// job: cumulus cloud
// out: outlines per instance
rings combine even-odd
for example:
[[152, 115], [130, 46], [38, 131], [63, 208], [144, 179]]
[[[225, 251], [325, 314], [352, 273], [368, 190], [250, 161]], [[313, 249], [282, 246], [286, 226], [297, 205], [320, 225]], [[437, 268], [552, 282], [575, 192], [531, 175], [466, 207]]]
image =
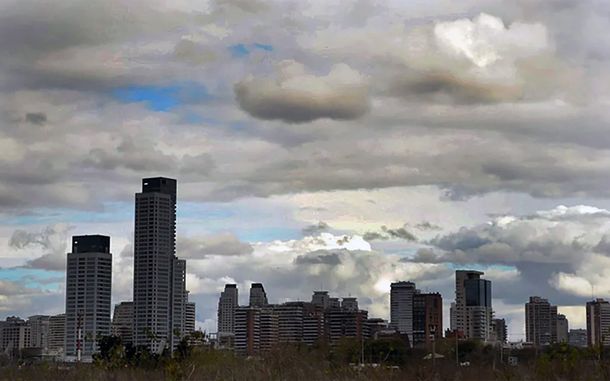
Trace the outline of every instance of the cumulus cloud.
[[301, 123], [323, 118], [342, 120], [359, 119], [369, 108], [368, 93], [368, 88], [365, 77], [360, 73], [345, 64], [335, 64], [328, 74], [320, 76], [307, 72], [304, 65], [293, 60], [286, 60], [279, 63], [275, 79], [250, 77], [237, 83], [234, 88], [237, 101], [241, 108], [253, 116], [262, 119], [277, 119], [292, 123]]
[[610, 227], [610, 216], [607, 210], [590, 206], [578, 205], [569, 207], [562, 206], [522, 216], [506, 216], [498, 217], [486, 223], [470, 227], [462, 227], [458, 231], [436, 237], [427, 243], [431, 246], [419, 250], [415, 256], [403, 260], [425, 263], [483, 264], [491, 267], [499, 265], [516, 270], [520, 281], [514, 284], [513, 291], [501, 290], [511, 302], [515, 302], [517, 297], [526, 298], [527, 289], [538, 289], [540, 293], [553, 297], [560, 304], [575, 304], [596, 293], [602, 295], [610, 292], [609, 274], [607, 270], [610, 260], [605, 250], [607, 239], [607, 232]]
[[499, 17], [485, 13], [481, 13], [475, 17], [441, 21], [410, 27], [402, 23], [388, 23], [370, 22], [359, 28], [332, 26], [301, 38], [301, 45], [320, 54], [330, 55], [343, 59], [374, 59], [382, 64], [385, 70], [374, 78], [380, 83], [385, 83], [388, 94], [416, 102], [467, 104], [531, 101], [550, 97], [558, 94], [570, 98], [578, 77], [577, 73], [556, 57], [547, 27], [543, 23], [517, 21], [507, 24]]
[[25, 286], [23, 280], [19, 281], [0, 280], [0, 314], [13, 315], [15, 311], [22, 311], [27, 313], [19, 316], [25, 317], [37, 314], [49, 313], [51, 311], [58, 314], [61, 308], [56, 308], [61, 304], [60, 293], [39, 288]]
[[404, 227], [396, 228], [389, 228], [383, 224], [381, 227], [381, 231], [377, 231], [367, 232], [363, 235], [363, 238], [368, 241], [378, 240], [399, 239], [410, 241], [417, 241], [416, 237], [405, 228], [409, 225], [405, 225]]
[[74, 227], [67, 224], [55, 224], [46, 227], [45, 229], [39, 232], [30, 232], [19, 229], [14, 231], [9, 241], [9, 246], [13, 248], [25, 250], [27, 249], [42, 250], [43, 254], [26, 262], [25, 267], [47, 270], [61, 270], [65, 269], [66, 262], [67, 244], [70, 233]]
[[[606, 210], [583, 206], [566, 207], [560, 206], [554, 209], [520, 217], [512, 216], [503, 216], [474, 227], [462, 227], [456, 232], [435, 238], [429, 242], [434, 247], [442, 251], [441, 260], [466, 263], [517, 263], [521, 262], [548, 263], [574, 263], [578, 254], [586, 254], [593, 251], [604, 238], [606, 229], [610, 228], [610, 218]], [[424, 255], [429, 256], [429, 252], [424, 250]]]
[[203, 237], [181, 237], [177, 242], [177, 255], [182, 258], [191, 258], [196, 259], [211, 255], [220, 256], [235, 256], [251, 254], [253, 250], [252, 246], [247, 242], [243, 242], [232, 233], [221, 233], [219, 234]]
[[388, 318], [389, 284], [397, 280], [413, 280], [423, 287], [438, 287], [434, 283], [443, 282], [450, 274], [452, 270], [443, 265], [399, 262], [398, 256], [372, 250], [369, 244], [359, 235], [334, 235], [327, 232], [315, 237], [307, 237], [297, 240], [280, 240], [269, 242], [260, 242], [253, 244], [254, 253], [225, 257], [211, 256], [195, 261], [189, 261], [188, 271], [198, 278], [199, 289], [197, 298], [213, 303], [217, 300], [219, 291], [229, 278], [233, 283], [237, 283], [242, 297], [247, 297], [247, 290], [251, 281], [263, 282], [271, 302], [282, 302], [288, 300], [309, 300], [314, 289], [326, 289], [336, 296], [357, 296], [363, 308], [368, 308], [372, 316]]

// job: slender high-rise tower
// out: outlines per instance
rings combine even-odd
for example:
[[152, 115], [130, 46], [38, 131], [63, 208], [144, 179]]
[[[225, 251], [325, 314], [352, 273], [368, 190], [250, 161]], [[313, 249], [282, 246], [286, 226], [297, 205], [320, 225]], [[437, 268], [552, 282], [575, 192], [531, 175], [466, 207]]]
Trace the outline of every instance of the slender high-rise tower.
[[236, 284], [226, 284], [223, 292], [221, 293], [218, 304], [218, 336], [234, 336], [235, 332], [235, 311], [238, 306], [238, 289]]
[[466, 338], [479, 340], [487, 342], [491, 340], [493, 331], [492, 322], [493, 314], [491, 296], [491, 282], [480, 277], [485, 273], [479, 271], [467, 270], [456, 270], [456, 298], [451, 310], [453, 329], [458, 331], [465, 335]]
[[188, 299], [185, 282], [186, 274], [186, 263], [175, 256], [176, 216], [176, 180], [162, 177], [142, 179], [142, 192], [135, 195], [134, 265], [134, 298], [133, 302], [134, 320], [133, 338], [135, 346], [146, 346], [159, 353], [166, 345], [173, 350], [185, 332], [186, 306]]
[[72, 252], [67, 255], [65, 338], [65, 355], [70, 358], [78, 358], [82, 356], [86, 361], [97, 350], [96, 339], [98, 335], [110, 335], [112, 256], [109, 251], [110, 245], [110, 237], [98, 235], [88, 235], [86, 236], [74, 236], [72, 240]]
[[399, 332], [408, 335], [410, 345], [413, 345], [413, 298], [416, 292], [416, 285], [412, 282], [400, 281], [391, 284], [390, 301], [391, 312], [390, 325]]

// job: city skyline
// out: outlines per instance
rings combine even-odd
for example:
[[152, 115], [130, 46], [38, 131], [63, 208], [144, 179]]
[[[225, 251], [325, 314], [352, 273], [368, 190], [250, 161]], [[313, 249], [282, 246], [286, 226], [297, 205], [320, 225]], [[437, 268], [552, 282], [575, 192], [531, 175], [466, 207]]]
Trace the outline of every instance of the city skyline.
[[[450, 327], [450, 303], [454, 301], [456, 269], [480, 270], [493, 285], [493, 317], [505, 319], [509, 340], [525, 339], [524, 303], [534, 294], [551, 301], [573, 328], [586, 328], [585, 303], [600, 297], [610, 301], [610, 142], [608, 136], [610, 77], [609, 7], [602, 1], [389, 1], [361, 0], [352, 2], [241, 0], [178, 1], [108, 0], [40, 2], [27, 0], [0, 2], [0, 128], [0, 320], [10, 316], [56, 315], [64, 312], [66, 259], [72, 236], [99, 234], [111, 237], [112, 269], [111, 306], [134, 299], [135, 193], [141, 192], [140, 179], [166, 175], [180, 184], [176, 216], [175, 257], [188, 261], [184, 274], [189, 302], [196, 302], [196, 327], [216, 332], [218, 296], [227, 283], [247, 291], [253, 283], [263, 283], [269, 303], [308, 299], [313, 289], [355, 298], [371, 317], [390, 318], [390, 291], [392, 282], [413, 281], [423, 293], [439, 292], [443, 298], [443, 326]], [[248, 305], [247, 292], [241, 292], [238, 305]], [[181, 313], [192, 321], [190, 304]], [[178, 305], [186, 295], [174, 295]]]

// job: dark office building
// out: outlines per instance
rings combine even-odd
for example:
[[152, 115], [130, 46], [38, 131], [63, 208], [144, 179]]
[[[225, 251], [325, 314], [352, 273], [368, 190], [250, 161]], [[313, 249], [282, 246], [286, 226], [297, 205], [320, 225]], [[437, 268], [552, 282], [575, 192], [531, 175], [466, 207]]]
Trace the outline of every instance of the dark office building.
[[80, 354], [86, 359], [98, 350], [95, 339], [98, 335], [110, 335], [112, 257], [110, 250], [110, 237], [98, 235], [86, 235], [84, 236], [74, 236], [72, 240], [72, 253], [67, 254], [66, 300], [65, 353], [67, 357], [77, 357], [80, 348]]
[[175, 348], [186, 331], [188, 293], [186, 289], [186, 263], [175, 256], [176, 220], [176, 199], [177, 185], [176, 180], [162, 177], [142, 179], [142, 192], [135, 195], [134, 273], [133, 301], [134, 315], [134, 324], [133, 337], [135, 346], [145, 345], [158, 354], [164, 347]]
[[442, 311], [443, 307], [441, 294], [437, 293], [416, 293], [413, 297], [413, 346], [424, 346], [428, 347], [431, 343], [433, 336], [436, 341], [442, 338], [443, 330], [443, 320]]

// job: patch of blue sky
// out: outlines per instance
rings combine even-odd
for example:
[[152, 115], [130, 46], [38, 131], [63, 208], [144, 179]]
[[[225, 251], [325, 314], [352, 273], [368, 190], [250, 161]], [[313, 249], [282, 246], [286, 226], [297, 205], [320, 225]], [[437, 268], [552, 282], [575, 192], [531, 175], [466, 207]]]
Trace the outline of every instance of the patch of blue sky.
[[232, 209], [231, 205], [223, 203], [207, 203], [185, 202], [179, 202], [177, 206], [177, 219], [185, 218], [186, 219], [227, 220], [236, 216], [236, 212]]
[[245, 44], [237, 44], [229, 46], [229, 50], [232, 56], [237, 58], [244, 57], [248, 55], [249, 55], [250, 51], [246, 46]]
[[182, 122], [190, 124], [199, 124], [214, 125], [219, 125], [224, 124], [220, 120], [213, 118], [204, 116], [198, 113], [194, 112], [187, 112], [182, 115]]
[[295, 227], [270, 226], [266, 227], [244, 229], [235, 233], [241, 241], [255, 242], [267, 242], [275, 240], [296, 240], [302, 238], [302, 230]]
[[268, 52], [272, 52], [274, 49], [272, 45], [260, 43], [255, 43], [247, 45], [242, 43], [238, 43], [240, 44], [235, 44], [228, 47], [228, 49], [233, 57], [238, 58], [246, 57], [250, 54], [252, 50], [256, 49], [257, 50], [262, 50]]
[[274, 50], [273, 46], [271, 45], [259, 43], [254, 43], [252, 46], [255, 48], [266, 51], [270, 52]]
[[0, 280], [6, 280], [20, 283], [29, 288], [37, 288], [47, 290], [56, 290], [64, 279], [65, 273], [62, 271], [44, 270], [40, 269], [18, 268], [0, 268]]
[[302, 225], [292, 220], [290, 210], [285, 210], [281, 207], [269, 208], [258, 207], [244, 203], [231, 204], [225, 203], [205, 203], [183, 202], [178, 205], [177, 214], [179, 229], [186, 235], [214, 234], [222, 232], [231, 232], [243, 241], [263, 241], [297, 239], [301, 238]]
[[182, 83], [177, 83], [166, 86], [150, 86], [134, 85], [117, 88], [112, 91], [112, 96], [119, 101], [125, 103], [144, 103], [150, 109], [155, 111], [164, 112], [170, 111], [181, 105], [202, 102], [211, 98], [205, 86], [192, 82], [186, 82]]
[[458, 270], [467, 270], [484, 271], [492, 269], [507, 272], [516, 270], [516, 267], [511, 265], [497, 264], [460, 264], [450, 263], [449, 265], [451, 269]]
[[19, 225], [32, 225], [47, 224], [57, 222], [79, 223], [112, 222], [130, 220], [133, 218], [133, 203], [123, 202], [109, 202], [103, 204], [103, 209], [98, 211], [66, 209], [50, 209], [44, 208], [38, 209], [36, 213], [28, 214], [6, 218], [1, 221], [0, 224], [12, 226]]

